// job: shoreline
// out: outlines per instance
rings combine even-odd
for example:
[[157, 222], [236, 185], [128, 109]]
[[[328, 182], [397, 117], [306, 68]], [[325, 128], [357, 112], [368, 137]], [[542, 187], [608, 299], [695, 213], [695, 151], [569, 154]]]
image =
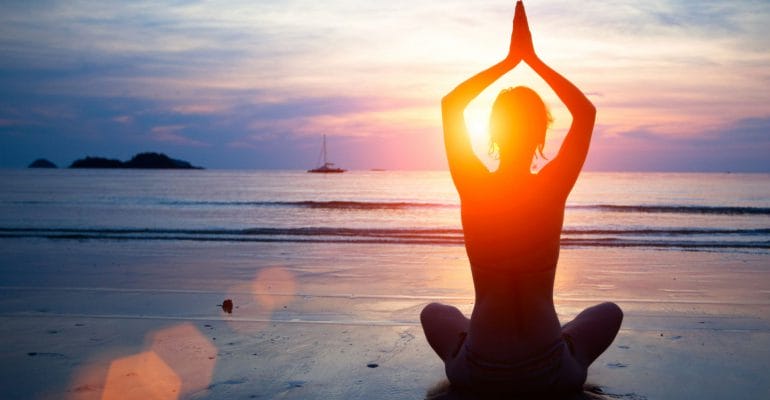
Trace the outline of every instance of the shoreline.
[[[423, 398], [428, 390], [443, 379], [443, 366], [425, 341], [419, 323], [419, 310], [431, 300], [453, 304], [468, 314], [473, 306], [473, 289], [463, 247], [459, 246], [257, 243], [66, 241], [6, 239], [15, 243], [0, 254], [0, 322], [0, 355], [5, 361], [0, 369], [0, 389], [7, 398], [98, 398], [118, 386], [108, 373], [143, 361], [178, 376], [180, 398], [385, 398], [406, 399]], [[561, 253], [554, 290], [557, 312], [563, 324], [586, 306], [609, 299], [623, 307], [626, 317], [615, 343], [590, 367], [588, 382], [598, 386], [608, 398], [634, 399], [717, 398], [750, 399], [770, 392], [764, 373], [770, 368], [770, 254], [698, 252], [645, 249], [565, 248]], [[218, 305], [226, 298], [234, 299], [233, 315], [224, 313]]]

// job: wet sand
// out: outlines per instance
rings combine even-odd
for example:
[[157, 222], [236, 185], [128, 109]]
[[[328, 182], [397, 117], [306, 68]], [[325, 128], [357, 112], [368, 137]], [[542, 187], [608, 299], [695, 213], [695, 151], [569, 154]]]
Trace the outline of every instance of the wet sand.
[[[82, 399], [151, 394], [164, 398], [349, 398], [419, 399], [443, 380], [442, 364], [425, 342], [418, 319], [420, 309], [431, 300], [454, 304], [467, 313], [472, 309], [472, 282], [462, 246], [108, 241], [65, 241], [4, 239], [0, 256], [0, 394], [7, 399], [50, 398]], [[564, 323], [585, 307], [608, 299], [616, 302], [625, 310], [624, 326], [610, 349], [590, 368], [588, 380], [595, 388], [591, 398], [624, 399], [756, 399], [770, 396], [770, 278], [770, 254], [698, 252], [627, 248], [594, 248], [563, 249], [555, 287], [557, 312]], [[226, 314], [220, 306], [225, 299], [233, 299], [233, 314]]]

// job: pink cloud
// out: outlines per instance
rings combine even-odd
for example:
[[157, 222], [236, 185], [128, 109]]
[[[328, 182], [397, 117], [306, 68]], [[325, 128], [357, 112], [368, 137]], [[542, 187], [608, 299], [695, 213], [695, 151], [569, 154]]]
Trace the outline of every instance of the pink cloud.
[[182, 114], [213, 114], [218, 113], [223, 111], [227, 108], [221, 105], [205, 104], [190, 104], [186, 105], [181, 105], [173, 107], [172, 110], [177, 113]]

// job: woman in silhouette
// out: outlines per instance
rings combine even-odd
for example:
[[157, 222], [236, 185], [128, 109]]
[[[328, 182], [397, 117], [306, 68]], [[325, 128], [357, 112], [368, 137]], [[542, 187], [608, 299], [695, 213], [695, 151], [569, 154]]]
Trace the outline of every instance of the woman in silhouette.
[[[457, 308], [435, 303], [427, 305], [421, 314], [421, 322], [429, 344], [445, 363], [446, 373], [452, 386], [480, 393], [513, 394], [556, 393], [580, 390], [585, 380], [588, 366], [611, 344], [622, 322], [622, 311], [614, 303], [604, 303], [584, 310], [572, 321], [561, 327], [553, 303], [553, 288], [566, 200], [580, 172], [588, 150], [595, 119], [595, 108], [579, 89], [540, 60], [534, 50], [523, 5], [518, 1], [509, 53], [504, 60], [464, 82], [442, 99], [444, 136], [451, 176], [460, 196], [463, 231], [475, 288], [475, 305], [469, 320]], [[491, 142], [499, 157], [499, 168], [490, 173], [473, 153], [464, 120], [465, 107], [487, 87], [522, 61], [528, 64], [554, 91], [572, 114], [572, 124], [557, 156], [537, 173], [532, 173], [531, 165], [537, 149], [541, 156], [550, 116], [543, 102], [535, 92], [525, 86], [503, 90], [494, 102], [490, 123]]]

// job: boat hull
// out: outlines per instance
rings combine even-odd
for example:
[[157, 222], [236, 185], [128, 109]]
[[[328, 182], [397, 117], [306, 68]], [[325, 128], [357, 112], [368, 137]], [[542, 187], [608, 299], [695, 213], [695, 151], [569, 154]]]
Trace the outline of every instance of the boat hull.
[[326, 168], [320, 167], [322, 168], [310, 169], [312, 170], [307, 170], [308, 173], [342, 173], [347, 171], [345, 169], [335, 168]]

